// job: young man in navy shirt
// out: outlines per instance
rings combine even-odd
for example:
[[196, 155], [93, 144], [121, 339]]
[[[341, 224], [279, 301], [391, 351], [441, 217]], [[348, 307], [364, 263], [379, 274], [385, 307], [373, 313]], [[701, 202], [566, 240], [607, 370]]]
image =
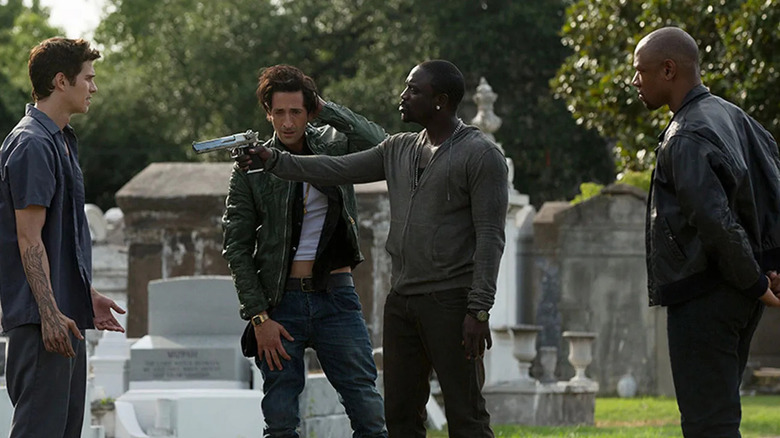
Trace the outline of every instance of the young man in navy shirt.
[[25, 115], [7, 137], [0, 148], [0, 284], [0, 301], [3, 313], [2, 326], [9, 339], [6, 370], [8, 392], [14, 409], [10, 437], [76, 438], [81, 436], [86, 390], [86, 355], [84, 337], [84, 329], [124, 331], [111, 312], [125, 313], [114, 301], [98, 293], [91, 285], [91, 240], [84, 208], [85, 198], [82, 172], [79, 166], [77, 139], [69, 122], [72, 115], [89, 111], [91, 95], [97, 91], [93, 61], [101, 56], [84, 40], [53, 38], [44, 41], [32, 49], [29, 60], [29, 76], [32, 84], [34, 104], [27, 104]]

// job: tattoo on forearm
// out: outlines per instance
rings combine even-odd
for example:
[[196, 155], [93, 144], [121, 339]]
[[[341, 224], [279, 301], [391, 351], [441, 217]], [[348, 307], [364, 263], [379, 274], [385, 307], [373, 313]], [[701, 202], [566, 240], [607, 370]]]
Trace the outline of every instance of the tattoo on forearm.
[[41, 319], [50, 322], [56, 321], [55, 316], [59, 313], [54, 298], [53, 291], [51, 290], [48, 270], [45, 269], [44, 260], [46, 256], [44, 248], [41, 244], [34, 244], [25, 250], [22, 256], [22, 261], [27, 279], [39, 308]]

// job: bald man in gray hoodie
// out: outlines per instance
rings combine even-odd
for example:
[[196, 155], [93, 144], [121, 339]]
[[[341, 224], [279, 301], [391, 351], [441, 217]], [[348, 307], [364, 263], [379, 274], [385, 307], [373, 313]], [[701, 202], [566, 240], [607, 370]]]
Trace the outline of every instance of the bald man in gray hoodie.
[[505, 157], [497, 146], [475, 127], [465, 125], [457, 116], [457, 109], [465, 91], [463, 76], [453, 64], [442, 60], [426, 61], [413, 68], [407, 78], [399, 107], [403, 122], [416, 122], [426, 128], [417, 133], [399, 133], [368, 150], [339, 157], [294, 155], [260, 147], [251, 150], [263, 160], [265, 169], [282, 178], [328, 185], [387, 181], [390, 201], [391, 223], [386, 248], [392, 259], [392, 285], [385, 305], [383, 345], [386, 419], [390, 437], [425, 437], [425, 405], [430, 392], [429, 379], [435, 369], [443, 393], [450, 437], [480, 438], [493, 436], [481, 389], [484, 382], [483, 353], [491, 344], [488, 313], [493, 305], [500, 259], [504, 248], [504, 229], [508, 200], [507, 167]]

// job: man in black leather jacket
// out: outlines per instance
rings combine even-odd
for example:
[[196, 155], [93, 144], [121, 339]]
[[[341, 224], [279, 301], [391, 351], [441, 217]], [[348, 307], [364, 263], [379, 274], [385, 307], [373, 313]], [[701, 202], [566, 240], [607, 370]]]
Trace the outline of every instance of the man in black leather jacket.
[[640, 99], [650, 111], [668, 105], [675, 116], [660, 136], [647, 210], [646, 229], [648, 284], [651, 305], [667, 306], [669, 350], [683, 433], [686, 437], [739, 437], [741, 414], [739, 389], [752, 337], [765, 306], [779, 307], [780, 301], [771, 288], [769, 278], [780, 265], [780, 158], [776, 141], [764, 128], [738, 107], [712, 94], [701, 84], [697, 45], [694, 39], [679, 28], [667, 27], [652, 32], [640, 41], [634, 53], [635, 74], [632, 83], [638, 90]]

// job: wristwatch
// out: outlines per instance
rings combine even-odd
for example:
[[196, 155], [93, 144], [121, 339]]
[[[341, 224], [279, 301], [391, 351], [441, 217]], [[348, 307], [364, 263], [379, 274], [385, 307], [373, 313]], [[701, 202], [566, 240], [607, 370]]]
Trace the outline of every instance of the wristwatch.
[[258, 314], [251, 317], [251, 321], [253, 325], [254, 326], [258, 326], [270, 318], [267, 312], [262, 312]]
[[471, 310], [468, 313], [480, 322], [487, 322], [489, 319], [489, 315], [488, 311], [484, 310], [475, 311]]

